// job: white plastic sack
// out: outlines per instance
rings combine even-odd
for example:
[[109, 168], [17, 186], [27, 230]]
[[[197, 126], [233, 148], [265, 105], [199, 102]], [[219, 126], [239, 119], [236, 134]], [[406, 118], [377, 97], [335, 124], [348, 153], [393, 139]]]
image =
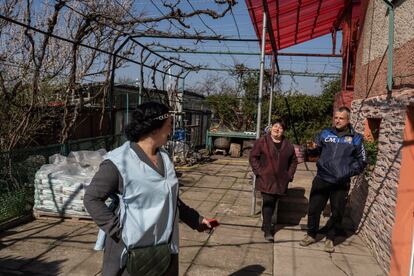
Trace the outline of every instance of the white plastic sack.
[[36, 173], [34, 182], [35, 184], [35, 203], [34, 208], [38, 210], [55, 213], [63, 213], [67, 215], [76, 215], [87, 216], [88, 214], [83, 205], [84, 189], [91, 181], [98, 169], [100, 164], [105, 159], [106, 150], [102, 149], [97, 151], [84, 151], [72, 152], [66, 157], [59, 154], [55, 154], [49, 158], [50, 164], [43, 165]]

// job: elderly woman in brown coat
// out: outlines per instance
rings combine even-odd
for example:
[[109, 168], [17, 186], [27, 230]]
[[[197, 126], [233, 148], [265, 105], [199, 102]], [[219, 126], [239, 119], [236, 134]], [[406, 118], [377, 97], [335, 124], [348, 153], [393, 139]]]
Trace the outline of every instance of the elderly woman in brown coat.
[[282, 120], [277, 120], [272, 123], [269, 133], [257, 140], [250, 154], [249, 161], [253, 171], [256, 176], [256, 189], [262, 193], [263, 202], [262, 209], [263, 222], [262, 229], [266, 240], [273, 242], [274, 227], [271, 223], [271, 219], [274, 212], [277, 200], [282, 195], [286, 194], [288, 183], [292, 181], [297, 165], [297, 159], [293, 145], [283, 135], [286, 126]]

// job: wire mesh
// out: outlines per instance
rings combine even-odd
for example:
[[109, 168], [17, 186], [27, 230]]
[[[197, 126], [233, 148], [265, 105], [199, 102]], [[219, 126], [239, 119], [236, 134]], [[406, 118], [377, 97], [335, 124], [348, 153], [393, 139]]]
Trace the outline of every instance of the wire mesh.
[[35, 175], [42, 165], [47, 164], [50, 156], [57, 154], [68, 155], [70, 151], [90, 150], [94, 151], [103, 148], [110, 150], [119, 146], [126, 140], [122, 135], [110, 135], [91, 138], [72, 140], [65, 144], [57, 144], [41, 147], [13, 150], [15, 151], [0, 153], [0, 223], [30, 213], [34, 203], [34, 183]]

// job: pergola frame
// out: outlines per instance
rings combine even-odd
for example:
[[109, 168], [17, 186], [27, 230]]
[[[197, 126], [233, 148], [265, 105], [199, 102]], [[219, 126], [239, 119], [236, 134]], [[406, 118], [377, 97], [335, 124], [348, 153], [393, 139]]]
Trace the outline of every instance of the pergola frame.
[[[263, 9], [262, 30], [260, 58], [259, 81], [256, 129], [256, 139], [260, 139], [261, 129], [261, 118], [263, 91], [265, 65], [265, 56], [270, 54], [272, 56], [271, 63], [271, 86], [268, 117], [268, 124], [271, 125], [272, 104], [275, 81], [275, 76], [281, 74], [278, 62], [277, 55], [292, 56], [332, 57], [342, 57], [334, 52], [330, 54], [285, 53], [279, 54], [278, 49], [280, 46], [280, 37], [278, 36], [279, 45], [276, 45], [276, 41], [271, 20], [268, 20], [269, 10], [266, 0], [262, 0]], [[183, 95], [185, 86], [184, 87], [185, 78], [194, 68], [187, 67], [164, 56], [158, 53], [166, 52], [201, 54], [222, 54], [227, 52], [208, 52], [186, 51], [153, 50], [141, 43], [136, 39], [145, 37], [150, 38], [164, 38], [190, 40], [203, 41], [223, 41], [246, 42], [260, 42], [256, 39], [243, 39], [221, 38], [193, 36], [163, 35], [156, 35], [140, 34], [142, 35], [128, 36], [122, 44], [117, 48], [113, 57], [113, 63], [111, 79], [110, 98], [110, 104], [112, 102], [114, 82], [116, 55], [126, 44], [130, 40], [156, 56], [188, 71], [183, 77], [159, 70], [156, 68], [153, 69], [164, 74], [172, 76], [183, 80], [182, 93]], [[251, 215], [255, 214], [256, 201], [255, 177], [252, 187], [252, 196]], [[266, 42], [270, 42], [272, 48], [270, 53], [266, 53]], [[196, 71], [205, 70], [219, 70], [215, 68], [209, 68], [197, 67]], [[255, 53], [234, 53], [229, 51], [228, 54], [259, 55]], [[140, 95], [143, 88], [140, 83]], [[289, 72], [293, 74], [301, 72]], [[268, 34], [269, 40], [265, 39]], [[180, 96], [181, 101], [184, 95]], [[145, 65], [141, 62], [141, 67]], [[111, 114], [113, 112], [111, 104]], [[296, 36], [294, 41], [297, 41]], [[314, 24], [316, 24], [316, 18]]]
[[[273, 36], [273, 30], [271, 22], [265, 23], [267, 21], [268, 9], [266, 0], [263, 0], [263, 5], [265, 8], [263, 12], [263, 26], [261, 44], [260, 59], [259, 80], [258, 99], [256, 129], [256, 139], [260, 139], [261, 129], [261, 120], [264, 77], [264, 61], [266, 55], [271, 55], [271, 77], [270, 96], [268, 118], [268, 125], [272, 124], [271, 123], [272, 105], [275, 81], [275, 75], [288, 75], [317, 76], [314, 74], [299, 72], [281, 71], [277, 60], [277, 55], [286, 56], [297, 56], [320, 57], [333, 57], [337, 58], [342, 56], [334, 53], [330, 54], [295, 53], [278, 53], [276, 43], [271, 43], [272, 47], [271, 53], [266, 53], [266, 35], [268, 34], [271, 42], [275, 40]], [[252, 55], [259, 55], [259, 53], [222, 52], [184, 51], [162, 50], [153, 50], [139, 42], [137, 39], [144, 37], [157, 38], [176, 39], [206, 41], [223, 41], [246, 42], [260, 42], [256, 39], [241, 39], [221, 38], [190, 36], [162, 35], [151, 35], [141, 34], [143, 35], [130, 36], [119, 46], [115, 52], [116, 54], [125, 46], [128, 41], [132, 41], [146, 50], [158, 57], [184, 69], [188, 70], [184, 77], [164, 72], [155, 68], [157, 71], [183, 80], [182, 93], [183, 95], [185, 87], [184, 83], [186, 77], [194, 68], [184, 66], [165, 57], [158, 53], [177, 53], [200, 54], [229, 54]], [[254, 176], [252, 188], [251, 215], [255, 214], [256, 210], [256, 201], [255, 178]], [[199, 67], [197, 71], [205, 70], [224, 71], [230, 71], [230, 69], [209, 68]], [[337, 77], [339, 74], [324, 74], [316, 75], [319, 76]], [[112, 96], [114, 77], [111, 78], [111, 98]], [[116, 60], [116, 55], [113, 55], [114, 65]], [[115, 69], [113, 66], [112, 77], [115, 73]], [[183, 118], [180, 115], [179, 124]], [[140, 95], [142, 88], [140, 84]], [[181, 101], [184, 95], [180, 96]], [[143, 66], [141, 61], [141, 67]]]

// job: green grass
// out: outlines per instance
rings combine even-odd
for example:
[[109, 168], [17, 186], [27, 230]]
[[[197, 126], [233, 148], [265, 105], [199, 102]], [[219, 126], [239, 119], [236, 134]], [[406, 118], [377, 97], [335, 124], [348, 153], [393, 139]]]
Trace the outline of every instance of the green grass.
[[21, 190], [2, 194], [0, 197], [0, 223], [7, 221], [11, 219], [19, 217], [26, 214], [30, 212], [32, 205], [33, 192], [29, 189], [23, 189]]

